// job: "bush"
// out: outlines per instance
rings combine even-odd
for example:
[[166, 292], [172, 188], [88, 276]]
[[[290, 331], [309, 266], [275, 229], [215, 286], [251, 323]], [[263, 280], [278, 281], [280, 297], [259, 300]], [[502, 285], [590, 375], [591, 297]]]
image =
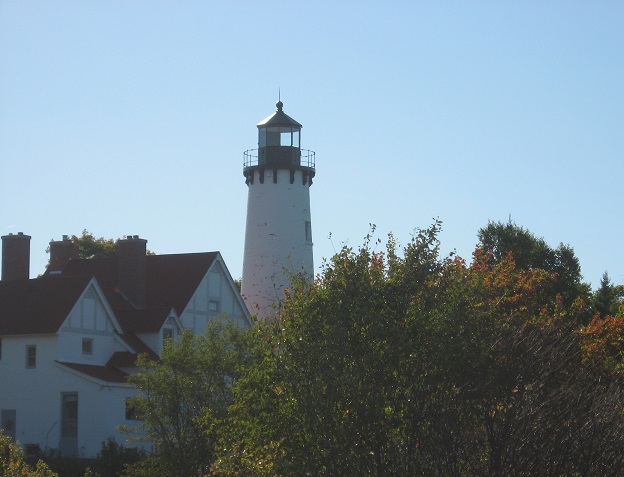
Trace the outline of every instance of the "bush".
[[19, 444], [15, 443], [0, 430], [0, 475], [4, 477], [59, 477], [56, 473], [52, 472], [44, 462], [39, 459], [36, 463], [34, 469], [26, 462], [24, 453]]

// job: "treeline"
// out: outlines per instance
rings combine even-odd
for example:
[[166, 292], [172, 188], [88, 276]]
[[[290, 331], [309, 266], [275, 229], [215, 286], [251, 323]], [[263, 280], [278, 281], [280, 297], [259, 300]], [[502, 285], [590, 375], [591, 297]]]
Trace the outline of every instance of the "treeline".
[[140, 358], [141, 372], [131, 378], [140, 392], [131, 404], [142, 418], [138, 430], [154, 442], [157, 452], [124, 470], [125, 477], [154, 476], [188, 477], [205, 476], [484, 476], [597, 477], [624, 475], [624, 395], [622, 353], [624, 327], [623, 288], [612, 284], [606, 273], [597, 291], [582, 282], [578, 260], [569, 246], [552, 247], [514, 223], [491, 223], [479, 231], [479, 245], [469, 262], [457, 256], [440, 256], [438, 237], [441, 225], [417, 231], [404, 247], [391, 236], [385, 245], [369, 236], [360, 248], [345, 247], [325, 264], [316, 280], [298, 277], [277, 310], [277, 319], [256, 324], [251, 330], [242, 330], [223, 321], [213, 321], [204, 337], [185, 333], [180, 341], [169, 343], [158, 363]]

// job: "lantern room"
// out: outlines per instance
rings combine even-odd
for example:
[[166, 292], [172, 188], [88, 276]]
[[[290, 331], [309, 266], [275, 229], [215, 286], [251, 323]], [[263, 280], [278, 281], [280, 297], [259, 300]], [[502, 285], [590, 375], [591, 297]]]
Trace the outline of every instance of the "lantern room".
[[258, 124], [259, 134], [258, 148], [266, 147], [277, 146], [300, 148], [300, 134], [302, 125], [287, 115], [283, 111], [283, 104], [280, 99], [276, 105], [277, 111]]
[[[276, 103], [277, 111], [257, 124], [258, 130], [258, 148], [245, 151], [244, 172], [247, 184], [253, 183], [254, 172], [258, 171], [261, 183], [263, 182], [265, 169], [271, 169], [276, 171], [280, 169], [288, 169], [293, 175], [296, 170], [304, 171], [304, 178], [306, 182], [314, 177], [314, 151], [301, 150], [301, 133], [302, 125], [284, 113], [281, 100]], [[277, 176], [277, 171], [274, 175], [275, 180]]]
[[302, 125], [283, 112], [283, 104], [281, 100], [276, 103], [277, 108], [276, 112], [262, 121], [257, 125], [259, 133], [258, 136], [258, 165], [268, 167], [278, 167], [276, 168], [299, 166], [301, 153], [300, 148], [300, 141]]

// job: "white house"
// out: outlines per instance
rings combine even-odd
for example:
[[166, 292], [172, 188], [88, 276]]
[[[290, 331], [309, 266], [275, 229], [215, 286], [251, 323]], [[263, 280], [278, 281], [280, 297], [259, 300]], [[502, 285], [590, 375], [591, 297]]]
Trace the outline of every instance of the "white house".
[[156, 359], [160, 354], [165, 340], [178, 335], [184, 327], [203, 334], [209, 319], [223, 313], [243, 327], [251, 326], [250, 316], [219, 252], [164, 255], [146, 255], [146, 240], [132, 235], [118, 242], [119, 257], [98, 259], [77, 259], [77, 246], [66, 237], [50, 244], [50, 266], [42, 278], [28, 279], [30, 236], [18, 234], [2, 237], [2, 278], [0, 282], [0, 427], [28, 451], [58, 449], [65, 455], [92, 457], [100, 451], [102, 442], [111, 436], [122, 444], [126, 437], [117, 431], [116, 426], [131, 423], [133, 416], [126, 410], [126, 399], [136, 392], [127, 380], [138, 354], [145, 353]]

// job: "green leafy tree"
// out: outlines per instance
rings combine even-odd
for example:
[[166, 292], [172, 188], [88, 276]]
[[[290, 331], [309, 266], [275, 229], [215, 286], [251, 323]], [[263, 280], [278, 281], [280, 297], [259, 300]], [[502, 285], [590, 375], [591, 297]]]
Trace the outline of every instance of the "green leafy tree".
[[71, 240], [78, 245], [79, 251], [79, 257], [84, 259], [113, 257], [117, 256], [117, 248], [115, 239], [108, 239], [101, 237], [97, 238], [85, 229], [82, 232], [81, 236], [71, 235]]
[[159, 361], [153, 361], [144, 356], [138, 357], [137, 366], [142, 370], [128, 379], [138, 389], [139, 394], [129, 399], [129, 404], [142, 418], [141, 424], [134, 431], [154, 443], [155, 453], [151, 458], [129, 468], [126, 475], [153, 475], [179, 477], [203, 475], [214, 460], [215, 446], [219, 439], [222, 424], [232, 400], [232, 387], [237, 375], [237, 364], [243, 359], [245, 331], [225, 320], [212, 320], [207, 327], [206, 334], [201, 336], [185, 331], [180, 340], [168, 342]]
[[[242, 429], [221, 461], [240, 459], [241, 454], [255, 454], [259, 460], [274, 459], [273, 475], [450, 475], [479, 454], [457, 449], [474, 446], [470, 439], [460, 439], [459, 421], [471, 430], [476, 412], [472, 413], [453, 398], [458, 393], [473, 392], [472, 388], [464, 385], [471, 375], [474, 382], [484, 361], [482, 340], [488, 340], [487, 327], [475, 327], [459, 313], [465, 303], [461, 291], [463, 279], [458, 262], [449, 257], [440, 259], [437, 236], [441, 225], [437, 223], [430, 228], [418, 232], [400, 254], [391, 236], [386, 252], [374, 252], [370, 237], [358, 251], [346, 247], [326, 264], [320, 277], [313, 284], [305, 279], [298, 280], [283, 302], [279, 321], [262, 326], [255, 334], [263, 346], [262, 359], [238, 383], [232, 417]], [[254, 429], [254, 443], [243, 438], [250, 428]], [[248, 467], [249, 475], [267, 475]]]

